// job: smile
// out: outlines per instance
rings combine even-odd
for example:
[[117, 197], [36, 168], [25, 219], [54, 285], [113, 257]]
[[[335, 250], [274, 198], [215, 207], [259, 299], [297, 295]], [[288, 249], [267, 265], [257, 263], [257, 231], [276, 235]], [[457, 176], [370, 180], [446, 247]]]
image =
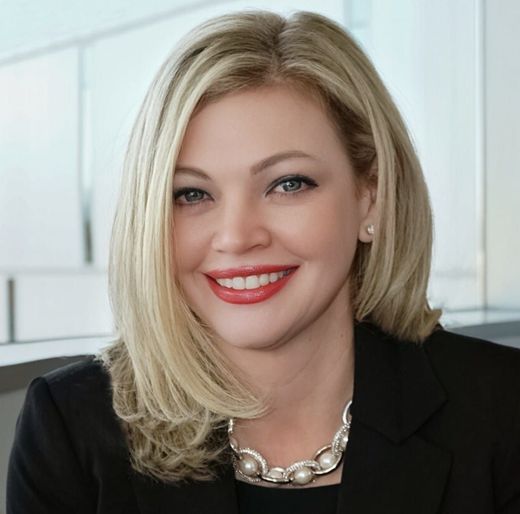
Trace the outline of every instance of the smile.
[[224, 287], [234, 289], [234, 290], [255, 289], [275, 282], [289, 274], [293, 270], [284, 270], [284, 271], [258, 275], [252, 275], [244, 277], [241, 276], [237, 277], [222, 279], [216, 279], [218, 284]]
[[251, 275], [244, 277], [237, 277], [220, 279], [215, 279], [205, 275], [212, 290], [218, 298], [228, 303], [241, 304], [247, 304], [260, 302], [268, 299], [281, 290], [295, 273], [296, 269], [293, 269], [257, 275]]

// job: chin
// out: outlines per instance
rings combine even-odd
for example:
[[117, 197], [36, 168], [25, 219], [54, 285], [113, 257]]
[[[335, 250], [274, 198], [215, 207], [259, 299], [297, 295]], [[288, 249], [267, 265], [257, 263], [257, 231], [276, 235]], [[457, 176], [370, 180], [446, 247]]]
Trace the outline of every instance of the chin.
[[256, 350], [271, 349], [279, 341], [279, 337], [263, 333], [261, 339], [256, 337], [252, 337], [252, 331], [250, 325], [242, 330], [229, 333], [229, 330], [219, 331], [218, 327], [215, 329], [220, 339], [219, 344], [224, 350], [227, 348]]

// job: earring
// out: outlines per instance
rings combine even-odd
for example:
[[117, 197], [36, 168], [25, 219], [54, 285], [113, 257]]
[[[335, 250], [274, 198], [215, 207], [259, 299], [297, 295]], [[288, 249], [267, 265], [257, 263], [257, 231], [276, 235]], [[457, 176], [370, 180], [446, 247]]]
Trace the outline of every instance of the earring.
[[374, 226], [373, 224], [369, 224], [368, 226], [367, 224], [366, 230], [369, 235], [374, 235]]

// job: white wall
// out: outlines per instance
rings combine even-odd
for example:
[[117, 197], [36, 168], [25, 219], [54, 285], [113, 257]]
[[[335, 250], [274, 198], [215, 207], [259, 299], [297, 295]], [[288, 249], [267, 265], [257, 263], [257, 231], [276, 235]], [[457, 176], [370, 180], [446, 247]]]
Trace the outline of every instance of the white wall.
[[435, 234], [432, 279], [429, 292], [432, 303], [451, 310], [473, 308], [478, 308], [483, 304], [482, 271], [479, 266], [482, 245], [479, 218], [480, 203], [477, 194], [480, 179], [479, 158], [479, 82], [477, 4], [474, 0], [439, 0], [435, 2], [424, 0], [354, 0], [351, 4], [353, 12], [353, 29], [372, 59], [400, 109], [409, 128], [421, 161], [430, 192], [434, 214]]
[[520, 3], [516, 0], [485, 0], [485, 59], [484, 74], [486, 137], [486, 218], [487, 278], [486, 283], [489, 305], [496, 308], [520, 308], [520, 124]]

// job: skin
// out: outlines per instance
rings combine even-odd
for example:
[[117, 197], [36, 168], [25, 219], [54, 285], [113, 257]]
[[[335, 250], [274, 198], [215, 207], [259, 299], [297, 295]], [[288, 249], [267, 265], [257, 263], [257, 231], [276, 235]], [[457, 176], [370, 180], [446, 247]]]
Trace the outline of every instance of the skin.
[[[352, 398], [354, 373], [353, 316], [348, 294], [348, 277], [357, 244], [372, 241], [365, 227], [376, 218], [375, 190], [362, 185], [356, 196], [353, 170], [343, 145], [322, 107], [310, 96], [284, 85], [277, 85], [230, 94], [206, 106], [191, 119], [178, 157], [174, 181], [174, 228], [178, 278], [192, 309], [215, 330], [221, 340], [216, 343], [257, 392], [269, 396], [270, 412], [260, 419], [235, 421], [235, 435], [241, 447], [250, 446], [261, 452], [271, 465], [287, 466], [298, 460], [311, 457], [317, 449], [329, 443], [340, 424], [340, 415], [347, 401]], [[283, 289], [266, 301], [245, 305], [226, 303], [213, 294], [203, 273], [213, 269], [235, 267], [248, 264], [299, 264], [299, 269]], [[269, 156], [286, 150], [300, 150], [315, 157], [286, 159], [252, 176], [250, 170], [252, 165]], [[305, 487], [341, 482], [339, 468]], [[204, 179], [179, 170], [186, 167], [202, 169], [209, 178]], [[288, 177], [299, 173], [313, 181], [316, 186]], [[185, 187], [201, 190], [178, 196], [176, 192]]]

